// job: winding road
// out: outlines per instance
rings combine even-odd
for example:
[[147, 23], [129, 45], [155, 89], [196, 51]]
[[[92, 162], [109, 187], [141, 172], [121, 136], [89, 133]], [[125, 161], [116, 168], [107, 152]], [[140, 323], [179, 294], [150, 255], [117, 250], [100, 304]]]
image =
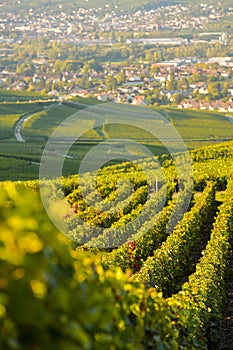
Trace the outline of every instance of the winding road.
[[232, 125], [233, 123], [233, 116], [228, 115], [224, 116], [229, 120]]
[[22, 132], [23, 126], [28, 119], [34, 115], [42, 111], [47, 110], [54, 108], [56, 108], [62, 104], [59, 102], [57, 102], [53, 104], [52, 105], [47, 107], [47, 106], [42, 109], [32, 112], [26, 114], [21, 117], [17, 122], [14, 128], [14, 133], [15, 137], [18, 142], [25, 142], [25, 140], [22, 136]]

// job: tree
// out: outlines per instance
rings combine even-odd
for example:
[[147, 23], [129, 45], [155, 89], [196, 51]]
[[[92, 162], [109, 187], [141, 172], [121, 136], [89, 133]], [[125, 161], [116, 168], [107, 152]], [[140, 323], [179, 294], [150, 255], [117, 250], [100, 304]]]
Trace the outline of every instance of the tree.
[[192, 76], [190, 77], [189, 81], [192, 83], [202, 81], [203, 77], [202, 76], [199, 72], [194, 72]]
[[223, 86], [223, 91], [222, 92], [223, 96], [227, 96], [228, 94], [228, 90], [230, 86], [230, 82], [225, 82]]
[[93, 37], [96, 41], [97, 40], [99, 39], [99, 35], [98, 32], [95, 32]]
[[221, 85], [217, 82], [213, 82], [215, 83], [210, 83], [208, 86], [208, 94], [211, 100], [213, 100], [221, 98]]
[[116, 88], [117, 82], [116, 78], [111, 75], [108, 75], [105, 80], [106, 89], [109, 90], [115, 90]]
[[195, 94], [195, 100], [197, 100], [198, 101], [203, 100], [203, 94], [200, 93], [198, 89]]
[[62, 72], [62, 68], [63, 62], [58, 60], [55, 62], [54, 68], [54, 72], [57, 74], [60, 74]]
[[172, 91], [177, 89], [177, 80], [176, 82], [175, 78], [173, 71], [170, 75], [169, 79], [166, 83], [166, 86], [167, 90]]
[[93, 69], [97, 72], [102, 72], [103, 70], [103, 69], [102, 65], [98, 63], [95, 59], [93, 59], [88, 62], [88, 63], [91, 69]]
[[18, 74], [23, 74], [26, 68], [26, 64], [24, 63], [20, 63], [22, 64], [17, 65], [16, 72]]
[[88, 89], [92, 87], [92, 82], [90, 81], [88, 76], [87, 75], [82, 78], [77, 79], [76, 82], [78, 86], [84, 89]]
[[182, 90], [183, 91], [187, 91], [189, 88], [189, 83], [187, 79], [188, 78], [183, 78], [179, 81], [178, 86], [178, 88]]
[[149, 62], [153, 61], [154, 57], [154, 56], [150, 50], [146, 52], [145, 59], [148, 63]]
[[27, 89], [28, 92], [34, 92], [35, 91], [35, 87], [31, 84], [30, 84]]
[[150, 71], [150, 76], [153, 76], [155, 74], [156, 75], [160, 72], [160, 68], [155, 66], [151, 66]]
[[120, 85], [124, 83], [126, 78], [124, 72], [121, 72], [116, 75], [116, 79], [117, 85]]
[[90, 68], [90, 64], [88, 63], [86, 63], [83, 68], [83, 73], [86, 74], [89, 72]]
[[110, 40], [112, 41], [116, 41], [116, 37], [115, 32], [112, 31], [110, 34]]
[[179, 93], [175, 93], [172, 98], [173, 102], [173, 104], [178, 105], [183, 99], [183, 95]]
[[163, 61], [164, 59], [164, 54], [163, 49], [159, 50], [158, 49], [157, 55], [157, 59], [155, 60], [159, 61]]

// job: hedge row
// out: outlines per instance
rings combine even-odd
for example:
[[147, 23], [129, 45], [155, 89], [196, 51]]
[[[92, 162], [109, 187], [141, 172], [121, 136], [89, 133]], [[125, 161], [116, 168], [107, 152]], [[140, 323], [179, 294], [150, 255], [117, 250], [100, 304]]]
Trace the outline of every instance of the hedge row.
[[149, 287], [155, 287], [157, 291], [162, 291], [166, 297], [177, 291], [180, 287], [181, 282], [186, 273], [187, 267], [190, 262], [190, 254], [193, 249], [199, 245], [203, 228], [207, 224], [212, 220], [214, 212], [215, 194], [214, 183], [209, 183], [202, 195], [197, 201], [193, 208], [189, 212], [185, 213], [183, 220], [178, 224], [172, 233], [162, 245], [161, 248], [156, 250], [153, 256], [149, 257], [143, 265], [140, 271], [138, 272], [132, 277], [134, 281], [138, 281]]

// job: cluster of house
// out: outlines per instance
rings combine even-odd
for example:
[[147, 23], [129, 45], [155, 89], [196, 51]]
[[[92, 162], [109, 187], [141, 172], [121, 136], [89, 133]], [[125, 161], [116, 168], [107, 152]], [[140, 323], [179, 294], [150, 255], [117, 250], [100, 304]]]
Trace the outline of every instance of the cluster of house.
[[231, 98], [226, 102], [221, 101], [223, 100], [219, 100], [212, 102], [207, 102], [203, 100], [199, 101], [195, 101], [194, 99], [184, 99], [178, 106], [178, 108], [183, 109], [203, 110], [207, 110], [211, 111], [215, 110], [221, 112], [233, 112], [233, 98]]
[[[209, 64], [200, 64], [196, 58], [177, 59], [153, 64], [130, 65], [102, 64], [100, 71], [90, 68], [87, 72], [83, 72], [81, 67], [78, 71], [66, 71], [59, 74], [53, 73], [54, 67], [44, 59], [33, 60], [35, 67], [34, 71], [29, 71], [24, 74], [17, 74], [16, 72], [4, 71], [0, 72], [0, 86], [14, 90], [26, 90], [29, 84], [34, 86], [36, 91], [50, 85], [49, 95], [65, 95], [86, 97], [91, 95], [101, 101], [113, 100], [116, 102], [127, 102], [135, 104], [148, 104], [147, 96], [160, 92], [161, 100], [165, 99], [168, 103], [173, 102], [174, 94], [179, 94], [188, 98], [180, 103], [179, 108], [214, 109], [227, 111], [231, 110], [231, 101], [221, 103], [215, 104], [202, 101], [200, 103], [193, 100], [193, 96], [198, 92], [200, 93], [199, 99], [203, 98], [209, 94], [209, 86], [203, 77], [209, 77], [214, 78], [214, 81], [227, 81], [228, 86], [226, 94], [223, 98], [233, 96], [233, 81], [232, 77], [233, 65], [233, 57], [219, 57], [210, 59]], [[121, 84], [114, 88], [108, 90], [106, 83], [109, 76], [116, 78], [121, 72], [124, 78]], [[84, 88], [79, 80], [85, 80], [94, 81], [94, 85], [90, 88]], [[41, 65], [48, 65], [49, 73], [39, 72], [35, 73]], [[192, 82], [192, 78], [197, 74], [200, 79]], [[172, 87], [170, 83], [173, 78], [176, 88]], [[212, 64], [217, 62], [217, 67]]]
[[[222, 10], [221, 5], [202, 4], [194, 14], [192, 5], [174, 4], [176, 5], [163, 4], [148, 10], [125, 11], [115, 4], [89, 8], [84, 8], [85, 2], [82, 8], [73, 6], [72, 12], [69, 7], [57, 4], [44, 6], [29, 9], [24, 11], [19, 9], [16, 13], [15, 8], [9, 11], [6, 1], [1, 6], [2, 14], [0, 21], [0, 43], [9, 40], [10, 34], [15, 31], [24, 35], [32, 36], [45, 36], [51, 40], [64, 40], [84, 45], [92, 43], [101, 44], [107, 44], [112, 43], [105, 38], [99, 37], [98, 33], [120, 32], [145, 33], [162, 30], [179, 30], [189, 28], [194, 28], [203, 29], [208, 23], [218, 21], [221, 17], [233, 14], [233, 9], [230, 8]], [[179, 43], [182, 39], [176, 40]]]
[[128, 89], [120, 88], [122, 89], [117, 89], [114, 93], [96, 94], [94, 95], [98, 100], [106, 102], [110, 100], [115, 102], [118, 103], [122, 103], [124, 102], [129, 103], [133, 105], [148, 105], [148, 103], [145, 97], [146, 96], [140, 95], [140, 88], [139, 90], [133, 89], [132, 91]]

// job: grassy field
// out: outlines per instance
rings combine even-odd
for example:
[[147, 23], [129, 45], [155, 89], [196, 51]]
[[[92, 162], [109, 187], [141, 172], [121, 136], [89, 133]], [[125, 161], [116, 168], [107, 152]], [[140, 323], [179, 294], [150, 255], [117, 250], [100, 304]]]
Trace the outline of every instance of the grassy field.
[[[0, 89], [0, 102], [15, 102], [32, 101], [37, 101], [38, 99], [43, 100], [48, 100], [48, 97], [37, 92], [17, 91], [2, 89]], [[54, 97], [51, 97], [51, 101], [53, 98]]]
[[[26, 102], [9, 102], [7, 103], [0, 103], [0, 180], [6, 180], [31, 179], [38, 178], [39, 164], [44, 147], [48, 139], [57, 126], [67, 119], [70, 116], [82, 110], [84, 106], [80, 104], [68, 103], [61, 104], [49, 102], [36, 102], [32, 103]], [[160, 155], [168, 152], [162, 143], [150, 133], [137, 127], [121, 124], [109, 124], [108, 119], [103, 116], [84, 118], [80, 115], [73, 129], [79, 130], [89, 130], [80, 137], [79, 142], [75, 142], [69, 151], [70, 158], [65, 159], [63, 171], [65, 175], [76, 173], [83, 158], [90, 150], [102, 140], [123, 138], [138, 141], [147, 148], [155, 155]], [[222, 114], [202, 111], [192, 111], [180, 110], [171, 107], [167, 108], [162, 108], [159, 110], [177, 130], [185, 142], [188, 149], [192, 149], [218, 142], [233, 139], [233, 125]], [[15, 137], [14, 132], [15, 125], [24, 115], [32, 113], [32, 116], [24, 122], [21, 133], [26, 142], [18, 142]], [[138, 156], [141, 151], [136, 151], [128, 144], [123, 152]], [[151, 121], [144, 119], [144, 126], [150, 129], [150, 125], [154, 130], [157, 121]], [[67, 137], [74, 130], [66, 130], [64, 123], [64, 133]], [[85, 99], [78, 102], [87, 103]]]
[[219, 142], [227, 140], [231, 140], [233, 137], [233, 125], [225, 118], [224, 114], [208, 111], [181, 110], [174, 108], [165, 108], [170, 122], [175, 127], [182, 137], [187, 147], [192, 149], [201, 147], [215, 142]]
[[32, 113], [37, 110], [40, 110], [42, 107], [41, 103], [27, 103], [29, 102], [17, 103], [11, 102], [9, 103], [0, 103], [0, 140], [5, 139], [9, 139], [13, 137], [14, 137], [14, 126], [17, 121], [22, 116], [27, 113]]

